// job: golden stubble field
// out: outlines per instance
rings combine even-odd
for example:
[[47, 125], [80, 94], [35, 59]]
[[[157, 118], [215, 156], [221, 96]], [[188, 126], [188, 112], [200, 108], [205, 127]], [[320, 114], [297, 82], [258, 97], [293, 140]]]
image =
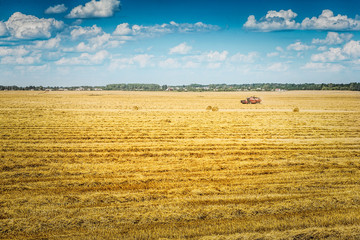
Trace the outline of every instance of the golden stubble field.
[[[250, 93], [246, 92], [214, 93], [132, 92], [14, 92], [0, 92], [0, 161], [0, 239], [221, 239], [360, 239], [360, 92], [315, 91]], [[261, 105], [241, 105], [240, 100], [254, 94], [264, 99]], [[218, 107], [220, 111], [206, 111], [208, 105]], [[292, 112], [296, 106], [300, 112]]]

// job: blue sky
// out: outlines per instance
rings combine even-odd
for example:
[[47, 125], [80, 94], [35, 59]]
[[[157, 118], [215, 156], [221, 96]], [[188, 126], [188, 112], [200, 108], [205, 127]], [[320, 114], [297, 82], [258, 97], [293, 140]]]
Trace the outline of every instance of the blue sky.
[[227, 83], [232, 84], [268, 82], [287, 83], [341, 83], [358, 82], [360, 73], [360, 1], [291, 1], [279, 0], [275, 1], [255, 0], [251, 1], [171, 0], [59, 0], [46, 1], [34, 0], [0, 0], [0, 85], [16, 85], [71, 86], [86, 85], [101, 86], [112, 83], [152, 83], [176, 85], [196, 83], [206, 84], [217, 83]]

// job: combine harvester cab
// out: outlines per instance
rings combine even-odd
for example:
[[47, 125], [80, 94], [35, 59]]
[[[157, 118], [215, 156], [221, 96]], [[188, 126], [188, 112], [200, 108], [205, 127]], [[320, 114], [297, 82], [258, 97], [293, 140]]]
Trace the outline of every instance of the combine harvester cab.
[[241, 100], [241, 103], [244, 104], [254, 104], [261, 103], [262, 100], [258, 97], [253, 96], [251, 97], [250, 97], [245, 100]]

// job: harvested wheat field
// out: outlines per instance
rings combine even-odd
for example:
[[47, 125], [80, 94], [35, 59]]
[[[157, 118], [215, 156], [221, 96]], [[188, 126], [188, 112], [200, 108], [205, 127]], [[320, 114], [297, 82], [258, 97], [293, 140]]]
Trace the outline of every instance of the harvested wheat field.
[[[360, 92], [317, 91], [279, 92], [184, 93], [168, 92], [9, 92], [0, 92], [1, 159], [0, 198], [0, 239], [7, 239], [312, 239], [360, 239]], [[255, 94], [263, 99], [262, 104], [244, 105], [239, 101]]]

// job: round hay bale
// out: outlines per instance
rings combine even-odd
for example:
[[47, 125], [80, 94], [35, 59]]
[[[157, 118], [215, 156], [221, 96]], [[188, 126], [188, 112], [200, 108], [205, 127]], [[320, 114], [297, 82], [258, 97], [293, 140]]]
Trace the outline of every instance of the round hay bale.
[[299, 108], [297, 107], [296, 106], [293, 110], [293, 112], [299, 112]]
[[206, 110], [212, 110], [212, 106], [208, 106], [207, 105]]
[[214, 106], [213, 108], [212, 106], [212, 111], [218, 111], [220, 109], [216, 106]]
[[137, 106], [133, 106], [133, 108], [131, 109], [135, 110], [139, 110], [139, 107]]

